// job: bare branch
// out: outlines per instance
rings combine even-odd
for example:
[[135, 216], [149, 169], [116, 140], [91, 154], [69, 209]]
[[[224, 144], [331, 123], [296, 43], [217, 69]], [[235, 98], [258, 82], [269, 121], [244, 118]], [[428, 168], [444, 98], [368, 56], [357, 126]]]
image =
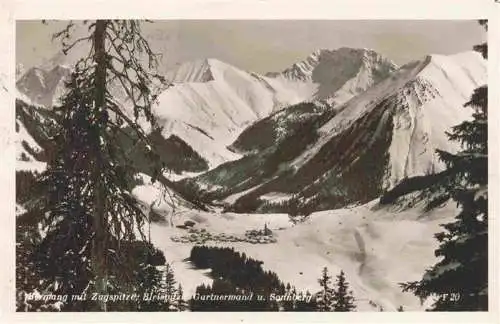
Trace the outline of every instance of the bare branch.
[[56, 33], [52, 36], [52, 40], [54, 40], [60, 38], [69, 38], [70, 36], [71, 30], [74, 26], [74, 24], [72, 20], [70, 20], [67, 26], [62, 30]]
[[74, 46], [83, 41], [89, 41], [91, 40], [91, 36], [86, 36], [88, 37], [82, 37], [76, 40], [72, 43], [68, 45], [65, 45], [63, 49], [62, 50], [65, 55], [67, 55], [67, 52], [73, 48]]

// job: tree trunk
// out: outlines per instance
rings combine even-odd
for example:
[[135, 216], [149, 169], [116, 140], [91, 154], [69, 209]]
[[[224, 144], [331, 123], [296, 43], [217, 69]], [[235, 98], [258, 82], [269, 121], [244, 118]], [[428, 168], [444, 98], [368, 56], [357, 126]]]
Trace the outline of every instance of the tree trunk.
[[[100, 172], [102, 169], [102, 163], [101, 132], [105, 130], [105, 125], [101, 125], [101, 117], [105, 110], [106, 69], [105, 36], [107, 20], [97, 20], [94, 35], [94, 44], [96, 68], [95, 79], [95, 103], [94, 112], [90, 115], [94, 118], [96, 139], [95, 137], [96, 158], [93, 172], [94, 186], [94, 218], [93, 223], [95, 236], [93, 241], [92, 262], [94, 274], [96, 278], [95, 288], [95, 292], [101, 295], [107, 295], [107, 255], [108, 251], [107, 240], [107, 225], [105, 199], [105, 187]], [[100, 300], [98, 308], [102, 311], [107, 311], [106, 302]]]

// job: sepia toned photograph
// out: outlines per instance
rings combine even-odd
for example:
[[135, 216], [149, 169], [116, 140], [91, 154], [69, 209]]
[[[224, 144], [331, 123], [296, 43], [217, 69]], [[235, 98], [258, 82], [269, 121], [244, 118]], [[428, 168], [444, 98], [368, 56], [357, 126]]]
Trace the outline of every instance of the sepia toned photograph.
[[16, 137], [15, 200], [15, 312], [488, 312], [488, 20], [40, 20], [15, 21], [15, 127]]

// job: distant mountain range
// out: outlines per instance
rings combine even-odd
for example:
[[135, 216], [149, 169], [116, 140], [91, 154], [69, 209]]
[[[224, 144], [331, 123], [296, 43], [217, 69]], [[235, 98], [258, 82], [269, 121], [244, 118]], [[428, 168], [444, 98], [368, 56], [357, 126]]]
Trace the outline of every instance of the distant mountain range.
[[[201, 197], [208, 202], [216, 202], [236, 211], [286, 210], [291, 206], [300, 205], [304, 210], [334, 208], [352, 203], [369, 201], [394, 186], [404, 178], [436, 172], [443, 169], [434, 152], [436, 148], [454, 151], [457, 146], [448, 141], [444, 132], [471, 115], [471, 111], [462, 107], [474, 88], [486, 82], [486, 64], [479, 54], [470, 52], [449, 56], [432, 55], [400, 67], [372, 50], [342, 48], [335, 50], [319, 50], [281, 72], [259, 74], [242, 70], [215, 59], [198, 60], [180, 65], [165, 75], [174, 84], [161, 94], [153, 112], [163, 128], [161, 134], [151, 134], [174, 175], [171, 180], [182, 178], [194, 172], [197, 176], [177, 182], [177, 186]], [[49, 70], [32, 68], [20, 75], [16, 84], [18, 92], [17, 127], [19, 138], [18, 160], [28, 169], [30, 161], [39, 164], [44, 149], [42, 126], [37, 127], [39, 121], [50, 117], [50, 110], [64, 91], [64, 81], [70, 73], [70, 67], [56, 66]]]
[[[321, 50], [313, 53], [303, 62], [298, 63], [281, 73], [264, 76], [255, 73], [244, 71], [215, 59], [206, 59], [186, 63], [167, 73], [167, 78], [175, 84], [161, 95], [155, 111], [164, 128], [163, 137], [174, 135], [190, 146], [213, 168], [222, 163], [241, 157], [227, 149], [242, 131], [252, 123], [284, 107], [306, 101], [330, 99], [330, 104], [339, 104], [364, 91], [387, 76], [397, 68], [393, 63], [372, 51], [361, 49], [351, 49], [343, 48], [335, 51]], [[18, 91], [33, 103], [49, 108], [56, 103], [57, 98], [63, 93], [64, 85], [63, 80], [69, 73], [69, 68], [56, 65], [52, 70], [33, 68], [26, 71], [17, 82]]]

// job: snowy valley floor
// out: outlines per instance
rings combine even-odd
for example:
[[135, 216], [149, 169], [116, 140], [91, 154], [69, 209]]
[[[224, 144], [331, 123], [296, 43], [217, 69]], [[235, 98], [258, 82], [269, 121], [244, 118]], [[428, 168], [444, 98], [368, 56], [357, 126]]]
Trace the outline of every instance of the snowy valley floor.
[[[354, 293], [359, 311], [377, 311], [381, 305], [385, 311], [393, 311], [402, 305], [406, 311], [424, 310], [425, 306], [414, 295], [402, 292], [399, 283], [420, 279], [425, 269], [436, 262], [434, 251], [437, 246], [434, 234], [440, 231], [439, 224], [446, 223], [454, 217], [456, 210], [453, 203], [425, 214], [420, 207], [398, 211], [395, 207], [381, 207], [376, 200], [361, 206], [313, 213], [305, 222], [295, 225], [291, 223], [287, 214], [241, 214], [185, 210], [175, 213], [168, 212], [165, 204], [160, 204], [157, 211], [166, 215], [167, 223], [151, 225], [151, 238], [155, 246], [162, 250], [174, 269], [176, 278], [183, 286], [186, 296], [194, 294], [196, 286], [213, 281], [207, 275], [208, 271], [194, 269], [187, 259], [195, 243], [173, 242], [172, 237], [190, 236], [187, 230], [175, 227], [189, 219], [196, 222], [195, 228], [215, 235], [224, 233], [228, 236], [242, 237], [247, 230], [262, 230], [265, 223], [272, 230], [277, 243], [255, 244], [240, 241], [234, 242], [208, 241], [203, 245], [232, 247], [239, 252], [245, 252], [247, 256], [264, 262], [263, 268], [277, 273], [282, 282], [289, 282], [299, 290], [319, 291], [318, 279], [323, 267], [327, 266], [334, 277], [343, 269]], [[138, 186], [133, 192], [148, 205], [155, 200], [152, 186]]]

